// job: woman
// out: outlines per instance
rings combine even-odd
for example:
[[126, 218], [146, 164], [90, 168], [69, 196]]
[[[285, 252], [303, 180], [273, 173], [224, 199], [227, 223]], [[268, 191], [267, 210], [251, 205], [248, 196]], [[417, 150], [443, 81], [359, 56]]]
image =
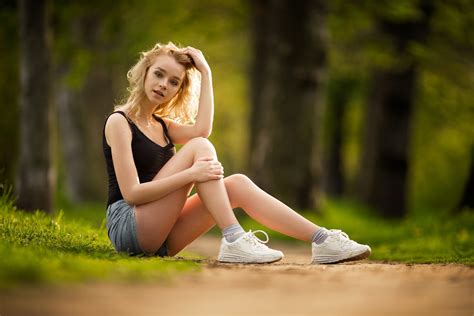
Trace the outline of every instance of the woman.
[[[179, 48], [171, 43], [165, 45], [157, 44], [153, 49], [142, 53], [139, 60], [127, 73], [130, 94], [126, 103], [117, 107], [107, 119], [104, 127], [103, 146], [109, 178], [109, 192], [107, 212], [107, 224], [108, 234], [116, 250], [134, 255], [174, 256], [195, 239], [217, 224], [223, 233], [218, 261], [241, 263], [269, 263], [282, 259], [283, 253], [263, 245], [269, 240], [262, 241], [255, 236], [255, 232], [244, 232], [233, 212], [233, 208], [240, 207], [255, 220], [272, 229], [301, 240], [312, 241], [312, 263], [329, 263], [366, 258], [370, 255], [370, 247], [350, 240], [346, 234], [338, 230], [328, 230], [314, 224], [259, 188], [246, 176], [237, 174], [225, 177], [213, 146], [207, 139], [212, 129], [214, 107], [211, 70], [200, 50], [191, 47]], [[197, 115], [193, 114], [192, 89], [200, 84]], [[176, 154], [173, 144], [184, 144]], [[188, 197], [193, 185], [198, 193]], [[185, 124], [195, 117], [195, 124]]]

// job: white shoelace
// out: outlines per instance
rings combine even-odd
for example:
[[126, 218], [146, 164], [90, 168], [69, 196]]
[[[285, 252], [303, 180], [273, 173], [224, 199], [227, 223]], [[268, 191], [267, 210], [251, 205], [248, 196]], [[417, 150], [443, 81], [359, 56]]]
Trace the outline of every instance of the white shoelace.
[[339, 238], [343, 243], [344, 244], [351, 244], [351, 245], [355, 243], [355, 242], [351, 240], [347, 234], [341, 230], [335, 229], [334, 229], [329, 230], [329, 231], [331, 235], [337, 235]]
[[[252, 232], [252, 230], [249, 230], [248, 234], [247, 232], [248, 239], [255, 248], [260, 249], [265, 249], [269, 248], [265, 245], [269, 240], [269, 237], [267, 233], [265, 231], [261, 230], [259, 230]], [[256, 234], [257, 233], [262, 233], [265, 235], [266, 239], [267, 240], [262, 240], [257, 237]]]
[[336, 234], [339, 235], [343, 236], [345, 239], [349, 239], [348, 235], [344, 232], [341, 230], [335, 229], [331, 229], [328, 231], [332, 232], [335, 236]]

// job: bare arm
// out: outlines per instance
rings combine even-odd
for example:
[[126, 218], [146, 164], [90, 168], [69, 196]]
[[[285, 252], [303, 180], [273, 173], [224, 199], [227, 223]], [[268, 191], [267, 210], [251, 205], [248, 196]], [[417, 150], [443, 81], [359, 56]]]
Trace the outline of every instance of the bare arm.
[[183, 144], [192, 138], [197, 137], [209, 137], [212, 131], [214, 111], [214, 102], [212, 80], [212, 74], [210, 68], [205, 59], [201, 51], [191, 47], [187, 47], [186, 50], [188, 54], [192, 57], [198, 70], [201, 74], [201, 82], [199, 104], [195, 125], [186, 125], [180, 124], [171, 120], [166, 120], [167, 122], [169, 133], [173, 141], [178, 144]]
[[223, 172], [221, 169], [217, 170], [213, 167], [217, 164], [221, 165], [212, 157], [203, 158], [198, 160], [189, 168], [164, 178], [144, 183], [140, 183], [133, 157], [131, 145], [132, 135], [128, 123], [124, 117], [118, 114], [112, 114], [106, 123], [105, 132], [106, 139], [111, 149], [115, 172], [121, 193], [125, 201], [132, 205], [137, 205], [146, 203], [157, 200], [178, 189], [192, 182], [202, 182], [223, 178]]

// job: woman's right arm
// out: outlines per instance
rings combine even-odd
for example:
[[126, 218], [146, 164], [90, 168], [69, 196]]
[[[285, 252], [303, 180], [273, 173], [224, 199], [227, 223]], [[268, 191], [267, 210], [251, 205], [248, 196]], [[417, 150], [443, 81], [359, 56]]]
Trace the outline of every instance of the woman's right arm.
[[176, 173], [168, 177], [154, 181], [144, 183], [140, 183], [133, 157], [131, 146], [132, 136], [127, 120], [122, 115], [114, 114], [108, 118], [105, 128], [105, 134], [107, 142], [111, 148], [112, 156], [115, 172], [121, 193], [124, 199], [128, 204], [135, 205], [143, 204], [157, 200], [178, 189], [192, 182], [209, 181], [207, 180], [222, 178], [222, 175], [209, 174], [209, 167], [212, 158], [206, 158], [196, 161], [192, 167]]

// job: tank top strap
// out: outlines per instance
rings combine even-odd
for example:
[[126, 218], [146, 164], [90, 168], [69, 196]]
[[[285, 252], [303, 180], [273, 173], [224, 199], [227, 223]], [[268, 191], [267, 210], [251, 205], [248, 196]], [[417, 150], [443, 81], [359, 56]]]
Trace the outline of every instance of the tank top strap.
[[106, 117], [103, 128], [103, 134], [105, 138], [105, 127], [108, 120], [110, 116], [114, 114], [114, 113], [118, 113], [125, 117], [125, 118], [129, 124], [130, 127], [133, 132], [133, 128], [131, 128], [135, 125], [133, 123], [127, 116], [123, 111], [117, 110], [119, 111], [114, 111], [112, 112]]
[[172, 143], [171, 137], [169, 136], [168, 129], [166, 125], [166, 124], [162, 118], [155, 114], [153, 114], [153, 117], [159, 122], [160, 122], [163, 128], [164, 132], [170, 143]]
[[115, 113], [119, 113], [120, 114], [128, 121], [129, 125], [134, 125], [133, 123], [125, 113], [125, 112], [119, 110], [117, 111], [112, 112], [109, 116]]

